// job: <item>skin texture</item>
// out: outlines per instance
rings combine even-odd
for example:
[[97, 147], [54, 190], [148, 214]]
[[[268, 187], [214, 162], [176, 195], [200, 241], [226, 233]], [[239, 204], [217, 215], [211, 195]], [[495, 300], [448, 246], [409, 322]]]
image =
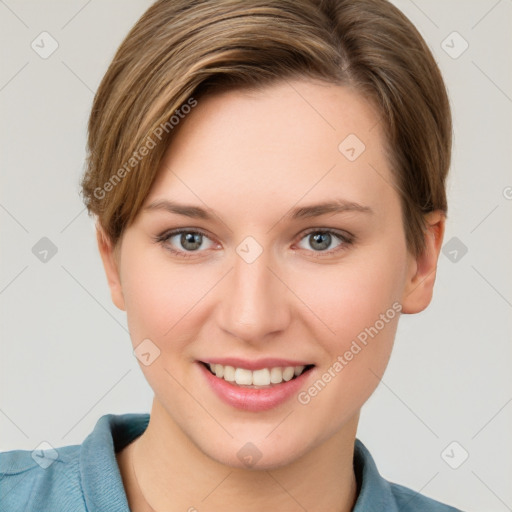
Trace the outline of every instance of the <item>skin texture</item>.
[[[132, 510], [159, 510], [259, 510], [271, 505], [273, 510], [350, 511], [357, 496], [352, 466], [353, 446], [361, 407], [374, 390], [387, 365], [400, 315], [396, 314], [306, 406], [294, 398], [271, 410], [257, 413], [235, 409], [221, 401], [206, 384], [196, 361], [225, 356], [253, 359], [276, 357], [308, 361], [315, 365], [302, 389], [319, 379], [365, 328], [373, 326], [395, 302], [408, 314], [421, 312], [431, 300], [445, 220], [441, 211], [429, 214], [425, 253], [416, 258], [407, 251], [399, 199], [385, 155], [383, 134], [374, 109], [363, 97], [348, 88], [298, 79], [292, 83], [284, 81], [257, 91], [231, 91], [204, 98], [185, 120], [166, 155], [145, 205], [163, 198], [214, 210], [214, 221], [186, 217], [163, 211], [142, 211], [124, 233], [116, 252], [98, 227], [98, 243], [115, 306], [126, 311], [133, 347], [148, 337], [162, 351], [152, 364], [140, 367], [155, 394], [148, 430], [117, 455]], [[370, 207], [373, 213], [352, 211], [294, 220], [285, 217], [292, 208], [343, 198]], [[201, 229], [207, 236], [196, 252], [180, 244], [180, 234], [160, 243], [153, 240], [161, 233], [179, 228]], [[349, 161], [337, 148], [348, 134], [355, 134], [367, 147], [355, 161]], [[249, 265], [235, 250], [248, 235], [254, 238], [264, 251]], [[249, 441], [263, 454], [255, 467], [247, 469], [236, 454]], [[306, 231], [312, 228], [335, 230], [323, 251]], [[335, 231], [353, 236], [352, 245], [336, 237]], [[169, 252], [169, 246], [192, 257], [184, 258]]]

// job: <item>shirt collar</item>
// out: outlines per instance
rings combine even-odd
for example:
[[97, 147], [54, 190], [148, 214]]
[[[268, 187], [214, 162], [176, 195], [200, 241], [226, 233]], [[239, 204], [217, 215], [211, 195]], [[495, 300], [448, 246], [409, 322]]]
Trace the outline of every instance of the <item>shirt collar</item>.
[[88, 512], [129, 512], [129, 507], [116, 457], [116, 453], [144, 432], [149, 422], [149, 414], [137, 414], [132, 413], [119, 415], [109, 414], [103, 416], [98, 420], [94, 429], [83, 442], [80, 458], [80, 476], [86, 505]]
[[370, 453], [363, 443], [358, 439], [356, 439], [354, 453], [354, 468], [359, 494], [353, 512], [380, 512], [384, 510], [387, 512], [398, 512], [397, 505], [392, 493], [390, 483], [381, 476], [378, 471], [375, 463]]
[[[129, 507], [120, 472], [115, 454], [143, 433], [148, 426], [150, 415], [130, 413], [121, 415], [107, 414], [99, 419], [93, 431], [83, 442], [80, 458], [81, 483], [87, 508], [90, 512], [129, 512]], [[382, 478], [369, 451], [360, 440], [356, 439], [354, 450], [354, 468], [358, 490], [358, 496], [353, 512], [399, 512], [392, 493], [389, 482]]]

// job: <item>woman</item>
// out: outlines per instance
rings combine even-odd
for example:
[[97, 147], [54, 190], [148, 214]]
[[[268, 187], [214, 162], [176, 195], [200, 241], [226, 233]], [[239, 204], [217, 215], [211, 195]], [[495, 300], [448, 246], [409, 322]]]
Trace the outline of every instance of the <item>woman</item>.
[[84, 201], [97, 223], [98, 244], [114, 304], [126, 312], [134, 352], [155, 395], [151, 414], [104, 415], [83, 444], [37, 453], [19, 450], [4, 454], [1, 463], [5, 510], [98, 510], [120, 511], [237, 510], [428, 511], [456, 510], [380, 477], [369, 451], [356, 436], [360, 409], [375, 389], [387, 366], [400, 315], [423, 311], [431, 300], [447, 210], [445, 184], [451, 153], [451, 115], [443, 79], [425, 42], [404, 15], [385, 0], [204, 0], [160, 0], [150, 7], [122, 43], [96, 94], [89, 123], [88, 166], [82, 182]]

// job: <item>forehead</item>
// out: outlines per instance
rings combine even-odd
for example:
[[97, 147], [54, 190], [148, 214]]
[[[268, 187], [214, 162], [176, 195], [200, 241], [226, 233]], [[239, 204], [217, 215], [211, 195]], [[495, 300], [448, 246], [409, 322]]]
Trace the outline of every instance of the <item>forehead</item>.
[[162, 162], [161, 169], [146, 201], [177, 194], [188, 201], [202, 201], [212, 207], [220, 205], [217, 198], [232, 194], [244, 197], [245, 208], [265, 208], [277, 200], [289, 207], [303, 197], [305, 202], [341, 195], [352, 201], [381, 203], [398, 199], [391, 184], [393, 180], [389, 168], [379, 119], [373, 104], [355, 91], [342, 86], [303, 80], [280, 82], [258, 90], [236, 90], [219, 93], [199, 99], [198, 104], [184, 119]]

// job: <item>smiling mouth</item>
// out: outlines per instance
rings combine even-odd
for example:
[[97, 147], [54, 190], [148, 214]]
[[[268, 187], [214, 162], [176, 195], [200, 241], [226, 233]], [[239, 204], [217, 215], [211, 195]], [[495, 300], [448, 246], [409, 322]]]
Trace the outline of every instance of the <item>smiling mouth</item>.
[[256, 370], [252, 370], [219, 364], [213, 364], [201, 362], [211, 374], [231, 384], [248, 388], [259, 388], [272, 387], [295, 379], [313, 368], [313, 364], [302, 366], [292, 366], [264, 368]]

